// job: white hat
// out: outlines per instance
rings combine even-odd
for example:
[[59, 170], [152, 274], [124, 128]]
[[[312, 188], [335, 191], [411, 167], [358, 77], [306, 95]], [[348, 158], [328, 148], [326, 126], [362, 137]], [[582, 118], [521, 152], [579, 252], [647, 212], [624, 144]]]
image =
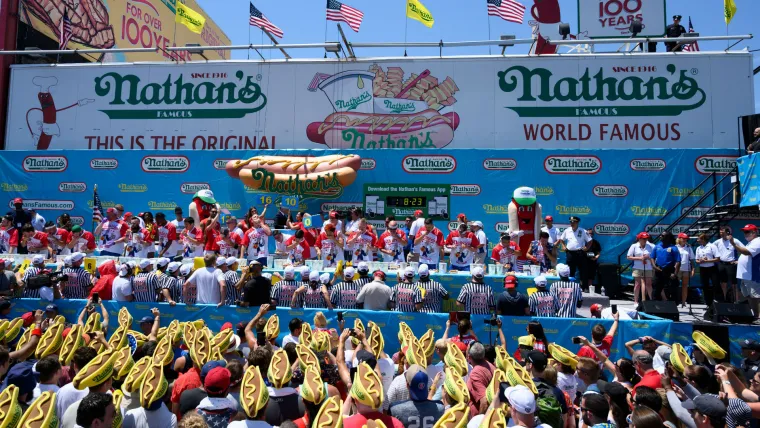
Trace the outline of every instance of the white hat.
[[127, 262], [128, 266], [132, 269], [133, 269], [138, 266], [136, 262], [131, 260]]
[[184, 276], [185, 276], [189, 275], [193, 268], [193, 265], [189, 264], [183, 264], [180, 268], [180, 274]]
[[429, 269], [427, 264], [420, 264], [418, 268], [418, 274], [421, 276], [429, 276]]
[[148, 259], [144, 259], [140, 261], [139, 264], [140, 269], [144, 269], [151, 265], [151, 261]]
[[360, 262], [357, 268], [359, 272], [368, 272], [369, 270], [369, 265], [365, 262]]
[[164, 257], [157, 259], [157, 266], [162, 266], [160, 267], [167, 266], [172, 261], [168, 258]]
[[309, 277], [310, 272], [310, 268], [307, 266], [305, 265], [300, 267], [299, 272], [300, 273], [302, 278], [306, 278]]
[[238, 263], [238, 259], [234, 257], [230, 257], [226, 259], [226, 262], [227, 266], [232, 266], [236, 263]]
[[222, 266], [226, 264], [226, 259], [223, 257], [218, 257], [216, 260], [216, 264], [215, 262], [216, 267], [218, 267]]
[[330, 274], [328, 273], [322, 273], [319, 278], [321, 283], [324, 284], [328, 284], [330, 281]]
[[355, 274], [355, 270], [353, 267], [349, 266], [344, 271], [344, 278], [353, 278], [353, 277]]
[[170, 262], [167, 267], [167, 271], [172, 273], [177, 271], [183, 265], [179, 262]]
[[266, 278], [271, 280], [272, 276], [271, 273], [262, 273], [262, 276]]
[[474, 268], [473, 268], [471, 273], [473, 277], [482, 278], [484, 274], [483, 268], [478, 266]]
[[407, 266], [404, 270], [404, 276], [407, 277], [414, 277], [415, 273], [413, 268], [411, 266]]
[[547, 282], [547, 280], [545, 276], [542, 275], [534, 278], [534, 282], [536, 286], [542, 288], [546, 286]]
[[35, 265], [44, 263], [44, 256], [37, 254], [32, 257], [32, 263], [35, 264]]
[[472, 226], [476, 226], [482, 228], [483, 228], [483, 225], [481, 221], [474, 221], [473, 223], [472, 221]]
[[119, 276], [123, 277], [127, 276], [129, 271], [129, 267], [125, 264], [121, 264], [123, 265], [120, 265], [118, 270]]
[[559, 264], [555, 267], [557, 272], [560, 277], [569, 277], [570, 275], [570, 268], [568, 265], [564, 264]]
[[319, 272], [315, 271], [311, 272], [310, 271], [309, 277], [308, 275], [309, 281], [315, 281], [313, 282], [319, 281], [320, 277], [320, 276]]
[[14, 260], [12, 259], [5, 259], [5, 266], [8, 267], [12, 267], [14, 264]]
[[295, 272], [295, 268], [291, 265], [284, 267], [284, 275], [286, 279], [293, 279]]
[[81, 252], [77, 252], [73, 254], [72, 255], [72, 262], [76, 262], [82, 260], [86, 257], [86, 254]]
[[506, 388], [505, 394], [510, 405], [513, 409], [519, 413], [527, 415], [535, 413], [536, 407], [536, 403], [534, 395], [528, 388], [522, 385]]
[[71, 266], [72, 260], [72, 256], [67, 256], [65, 257], [64, 258], [64, 266], [68, 267]]

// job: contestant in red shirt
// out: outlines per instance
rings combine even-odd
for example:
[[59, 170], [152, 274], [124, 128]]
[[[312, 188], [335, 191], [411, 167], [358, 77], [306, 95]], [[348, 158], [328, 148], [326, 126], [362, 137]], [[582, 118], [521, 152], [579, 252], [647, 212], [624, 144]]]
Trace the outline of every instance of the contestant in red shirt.
[[289, 238], [286, 242], [286, 249], [288, 252], [288, 258], [293, 265], [304, 264], [304, 261], [310, 259], [310, 247], [304, 236], [305, 234], [303, 230], [297, 230], [294, 235]]
[[426, 264], [432, 268], [436, 268], [443, 252], [444, 240], [443, 233], [434, 225], [432, 217], [424, 219], [424, 227], [416, 233], [414, 244], [420, 256], [419, 261], [420, 264]]
[[13, 222], [13, 217], [10, 215], [5, 215], [0, 223], [0, 254], [12, 254], [17, 252], [18, 240], [18, 230], [12, 226]]
[[67, 245], [71, 253], [80, 252], [87, 254], [93, 253], [96, 248], [95, 240], [94, 236], [91, 232], [83, 230], [81, 226], [75, 224], [71, 229], [71, 238]]
[[451, 269], [459, 271], [469, 271], [475, 254], [480, 244], [476, 236], [473, 232], [467, 230], [467, 223], [460, 223], [457, 230], [451, 232], [446, 239], [445, 246], [450, 249], [450, 259]]
[[492, 261], [503, 266], [505, 272], [515, 271], [516, 266], [516, 258], [522, 253], [516, 242], [510, 240], [510, 235], [505, 233], [501, 235], [500, 243], [493, 248], [491, 258]]
[[58, 228], [54, 222], [48, 221], [45, 226], [44, 232], [48, 235], [48, 240], [53, 251], [52, 255], [68, 255], [70, 252], [67, 245], [70, 240], [70, 232], [62, 228]]
[[28, 252], [31, 254], [40, 254], [47, 255], [48, 259], [52, 257], [54, 253], [52, 248], [48, 240], [48, 235], [43, 232], [36, 231], [29, 222], [22, 227], [22, 240], [21, 245], [26, 247]]

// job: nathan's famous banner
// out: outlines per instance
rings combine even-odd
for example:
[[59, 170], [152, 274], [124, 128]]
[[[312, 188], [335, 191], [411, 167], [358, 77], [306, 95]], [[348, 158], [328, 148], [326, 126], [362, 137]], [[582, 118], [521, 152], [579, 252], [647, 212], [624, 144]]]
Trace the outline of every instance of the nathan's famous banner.
[[[694, 189], [709, 173], [728, 174], [735, 166], [735, 151], [711, 149], [657, 150], [488, 150], [460, 149], [437, 153], [425, 150], [377, 151], [366, 150], [341, 152], [330, 150], [288, 151], [224, 151], [215, 156], [195, 150], [175, 153], [131, 151], [109, 152], [94, 151], [4, 152], [0, 160], [0, 202], [11, 208], [13, 198], [24, 197], [26, 208], [35, 208], [49, 220], [65, 212], [90, 229], [93, 186], [97, 184], [104, 209], [121, 202], [129, 212], [162, 211], [172, 217], [175, 205], [187, 208], [196, 192], [210, 187], [223, 210], [242, 218], [249, 207], [273, 203], [267, 216], [272, 218], [277, 201], [285, 195], [300, 195], [300, 209], [313, 213], [334, 210], [346, 212], [352, 207], [364, 207], [370, 222], [383, 231], [386, 213], [401, 218], [413, 215], [418, 205], [398, 203], [407, 188], [448, 186], [446, 210], [436, 210], [436, 225], [445, 232], [456, 227], [456, 214], [465, 213], [469, 219], [482, 221], [491, 246], [498, 243], [498, 236], [509, 229], [508, 209], [514, 189], [525, 185], [534, 188], [545, 215], [552, 215], [561, 230], [569, 225], [569, 216], [581, 217], [581, 227], [594, 229], [603, 249], [601, 261], [617, 262], [617, 256], [632, 244], [637, 233], [649, 227], [657, 234], [703, 197], [713, 183]], [[697, 209], [675, 227], [675, 233], [681, 232], [713, 204], [710, 195]], [[399, 192], [373, 193], [374, 198], [365, 197], [365, 189], [385, 186], [397, 182]], [[657, 227], [652, 226], [686, 196], [686, 200]], [[730, 184], [727, 178], [719, 194], [726, 193]], [[745, 223], [760, 219], [743, 217], [736, 220]]]
[[[196, 0], [183, 0], [183, 3], [206, 18], [206, 22], [201, 34], [196, 34], [181, 24], [175, 24], [176, 4], [177, 0], [20, 0], [20, 13], [22, 21], [56, 41], [60, 40], [61, 22], [65, 13], [71, 22], [72, 36], [66, 48], [70, 49], [151, 48], [160, 48], [156, 53], [120, 53], [106, 54], [104, 61], [111, 62], [160, 61], [174, 59], [186, 61], [201, 58], [192, 56], [186, 52], [167, 53], [166, 49], [172, 47], [182, 47], [189, 43], [197, 43], [204, 46], [227, 46], [231, 44], [230, 40], [226, 35], [205, 13]], [[210, 60], [229, 59], [229, 51], [215, 51], [205, 50], [204, 55]]]
[[245, 62], [185, 64], [14, 66], [12, 74], [6, 147], [13, 150], [82, 149], [101, 150], [155, 150], [172, 153], [181, 150], [226, 151], [319, 148], [383, 151], [419, 149], [486, 148], [736, 148], [736, 117], [754, 112], [751, 54], [720, 54], [712, 55], [634, 55], [485, 58], [382, 61], [261, 63]]

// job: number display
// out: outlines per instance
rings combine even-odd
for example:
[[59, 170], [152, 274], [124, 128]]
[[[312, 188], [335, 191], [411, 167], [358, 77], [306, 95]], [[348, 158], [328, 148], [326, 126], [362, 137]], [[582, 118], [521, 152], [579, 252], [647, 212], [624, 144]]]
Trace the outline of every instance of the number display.
[[427, 199], [426, 197], [392, 196], [386, 197], [386, 203], [388, 206], [405, 207], [423, 207], [426, 205]]

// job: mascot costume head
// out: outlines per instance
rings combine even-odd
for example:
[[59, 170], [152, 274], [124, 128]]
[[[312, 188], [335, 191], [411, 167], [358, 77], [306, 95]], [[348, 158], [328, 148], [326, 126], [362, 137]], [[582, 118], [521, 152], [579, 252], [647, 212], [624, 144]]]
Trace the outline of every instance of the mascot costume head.
[[218, 209], [218, 206], [213, 193], [210, 189], [204, 189], [197, 192], [193, 197], [193, 199], [189, 206], [189, 215], [194, 219], [196, 227], [200, 227], [201, 221], [209, 217], [212, 208], [216, 206]]
[[531, 242], [539, 238], [541, 226], [542, 206], [537, 203], [535, 189], [528, 187], [520, 187], [514, 191], [512, 200], [509, 205], [508, 209], [509, 225], [509, 232], [518, 236], [518, 243], [521, 253], [517, 260], [527, 260], [527, 251], [530, 247]]

